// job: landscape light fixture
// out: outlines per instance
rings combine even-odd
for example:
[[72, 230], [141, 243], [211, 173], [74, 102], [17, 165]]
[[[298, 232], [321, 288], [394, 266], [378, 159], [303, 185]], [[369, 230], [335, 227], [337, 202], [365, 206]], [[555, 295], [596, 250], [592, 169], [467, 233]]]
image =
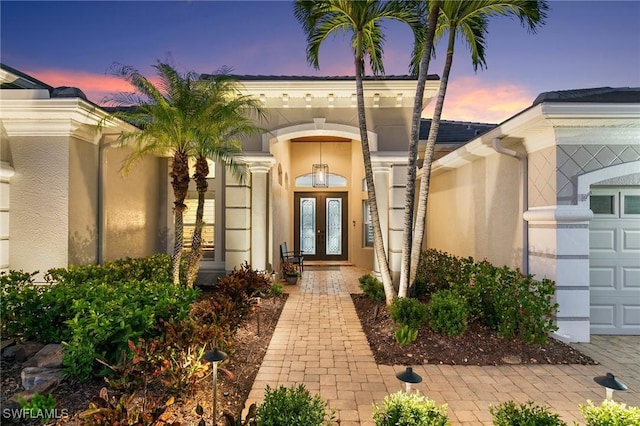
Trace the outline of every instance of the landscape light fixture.
[[593, 380], [600, 385], [606, 388], [606, 400], [613, 401], [613, 391], [618, 390], [623, 391], [629, 389], [626, 385], [618, 380], [613, 374], [608, 372], [605, 376], [596, 376]]
[[206, 353], [203, 357], [204, 360], [212, 363], [213, 369], [212, 373], [213, 381], [213, 422], [215, 426], [217, 419], [217, 367], [218, 363], [227, 359], [228, 355], [224, 352], [218, 350], [216, 347], [215, 349]]
[[318, 164], [312, 164], [312, 187], [317, 188], [328, 188], [329, 170], [328, 164], [322, 163], [322, 144], [320, 141], [319, 145], [320, 155]]
[[412, 367], [407, 366], [405, 371], [399, 372], [401, 373], [396, 374], [396, 378], [405, 383], [405, 392], [410, 393], [412, 384], [416, 384], [422, 382], [422, 377], [413, 371]]

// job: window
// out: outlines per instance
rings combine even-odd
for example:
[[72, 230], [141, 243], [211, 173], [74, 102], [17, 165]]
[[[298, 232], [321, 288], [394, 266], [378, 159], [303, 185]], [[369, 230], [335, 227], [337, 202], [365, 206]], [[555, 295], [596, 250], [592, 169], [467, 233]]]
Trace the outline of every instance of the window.
[[[346, 187], [347, 181], [345, 177], [335, 174], [329, 172], [328, 179], [328, 187]], [[307, 174], [299, 176], [295, 179], [295, 187], [312, 187], [312, 174]]]
[[365, 200], [363, 203], [363, 247], [373, 247], [373, 228], [371, 220], [371, 215], [369, 201]]
[[640, 195], [623, 195], [623, 215], [629, 215], [634, 214], [632, 215], [640, 214]]
[[[204, 224], [202, 232], [202, 250], [204, 259], [214, 259], [215, 250], [215, 200], [213, 197], [213, 192], [208, 192], [205, 200], [203, 218]], [[183, 218], [184, 222], [183, 229], [184, 233], [183, 238], [183, 248], [185, 252], [190, 252], [192, 243], [192, 236], [195, 229], [196, 221], [196, 212], [198, 204], [198, 197], [196, 191], [189, 191], [188, 198], [184, 200], [187, 206]]]
[[590, 208], [594, 214], [602, 214], [611, 215], [615, 213], [615, 195], [590, 195]]

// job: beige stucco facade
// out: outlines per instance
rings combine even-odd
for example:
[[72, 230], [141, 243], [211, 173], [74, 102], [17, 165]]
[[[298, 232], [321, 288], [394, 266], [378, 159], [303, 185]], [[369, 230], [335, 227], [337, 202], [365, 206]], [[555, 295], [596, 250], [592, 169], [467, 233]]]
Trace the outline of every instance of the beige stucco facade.
[[[107, 114], [81, 98], [51, 98], [47, 89], [4, 89], [0, 100], [2, 136], [1, 147], [3, 170], [2, 193], [2, 267], [40, 273], [36, 279], [41, 280], [47, 269], [75, 264], [89, 264], [129, 256], [141, 256], [162, 250], [162, 238], [166, 239], [165, 210], [161, 203], [166, 197], [166, 161], [154, 157], [142, 161], [131, 175], [123, 176], [119, 171], [127, 151], [109, 147], [114, 135], [130, 127], [123, 123], [107, 122], [99, 129], [99, 123]], [[3, 72], [4, 82], [12, 76]]]
[[[640, 334], [640, 263], [640, 173], [640, 103], [633, 89], [595, 89], [595, 95], [627, 96], [626, 101], [566, 102], [554, 95], [517, 114], [433, 162], [425, 246], [457, 255], [509, 266], [556, 282], [558, 336], [569, 341], [588, 341], [591, 332]], [[3, 89], [0, 98], [0, 269], [45, 270], [55, 267], [173, 251], [173, 196], [169, 182], [169, 158], [150, 157], [137, 164], [127, 176], [119, 170], [130, 151], [113, 145], [121, 131], [131, 129], [126, 123], [104, 120], [108, 114], [80, 97], [51, 97], [51, 89], [2, 69], [0, 75], [4, 84], [21, 85], [22, 89]], [[247, 178], [242, 181], [218, 164], [210, 181], [212, 252], [201, 261], [201, 283], [205, 283], [247, 262], [255, 269], [276, 271], [280, 269], [279, 245], [285, 241], [291, 250], [299, 250], [305, 229], [300, 225], [302, 199], [340, 200], [340, 257], [317, 256], [318, 262], [354, 265], [378, 271], [372, 247], [366, 243], [364, 167], [355, 99], [355, 83], [352, 79], [312, 77], [252, 77], [241, 80], [243, 93], [259, 100], [265, 111], [264, 132], [245, 141], [238, 162], [247, 165]], [[393, 277], [399, 277], [404, 221], [408, 136], [416, 82], [405, 77], [364, 81], [369, 146], [383, 237]], [[326, 188], [312, 188], [309, 178], [313, 163], [324, 162], [338, 182]], [[594, 214], [590, 204], [594, 191], [620, 204], [609, 215]], [[428, 80], [424, 104], [437, 92], [438, 80]], [[318, 241], [325, 237], [324, 216], [318, 219]]]

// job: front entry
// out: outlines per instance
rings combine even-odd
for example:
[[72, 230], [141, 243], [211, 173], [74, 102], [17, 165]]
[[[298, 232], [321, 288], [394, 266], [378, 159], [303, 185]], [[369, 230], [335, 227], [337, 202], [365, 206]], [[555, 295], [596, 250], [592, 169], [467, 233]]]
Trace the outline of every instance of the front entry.
[[294, 197], [295, 206], [294, 215], [294, 238], [295, 250], [303, 251], [305, 260], [318, 261], [344, 261], [348, 259], [347, 242], [347, 192], [295, 192]]

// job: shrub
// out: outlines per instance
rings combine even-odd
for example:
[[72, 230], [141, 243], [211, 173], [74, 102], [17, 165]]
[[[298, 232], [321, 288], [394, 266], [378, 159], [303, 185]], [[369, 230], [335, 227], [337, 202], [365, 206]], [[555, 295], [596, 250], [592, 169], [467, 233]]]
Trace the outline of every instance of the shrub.
[[559, 415], [550, 413], [547, 408], [536, 405], [530, 400], [525, 404], [516, 405], [514, 401], [508, 401], [496, 407], [490, 406], [489, 410], [493, 417], [493, 424], [499, 426], [566, 426], [566, 423], [560, 419]]
[[460, 258], [434, 249], [430, 249], [421, 253], [420, 259], [414, 283], [415, 289], [415, 296], [419, 297], [437, 292], [437, 291], [450, 288], [452, 284], [468, 282], [470, 276], [474, 270], [474, 262], [473, 258]]
[[43, 313], [40, 307], [40, 298], [43, 289], [34, 285], [33, 278], [38, 272], [30, 273], [12, 270], [12, 271], [0, 273], [0, 294], [2, 302], [0, 306], [0, 329], [3, 340], [11, 337], [38, 340], [50, 325], [41, 317]]
[[466, 301], [462, 296], [455, 291], [451, 290], [440, 290], [433, 295], [428, 305], [429, 321], [430, 326], [433, 331], [450, 336], [456, 336], [465, 332], [467, 328], [468, 309]]
[[395, 298], [390, 307], [390, 314], [393, 321], [403, 326], [408, 326], [414, 329], [418, 329], [426, 322], [427, 316], [427, 309], [425, 305], [415, 298]]
[[586, 426], [617, 426], [640, 425], [640, 407], [634, 407], [608, 400], [604, 400], [599, 406], [595, 406], [590, 400], [586, 405], [578, 405], [586, 421]]
[[327, 413], [327, 403], [317, 395], [311, 396], [309, 392], [302, 383], [296, 387], [289, 388], [282, 386], [276, 389], [273, 389], [267, 385], [264, 400], [257, 408], [256, 417], [258, 426], [280, 426], [284, 425], [295, 426], [311, 426], [330, 425], [333, 415]]
[[271, 289], [270, 294], [274, 296], [278, 296], [282, 295], [283, 291], [283, 287], [281, 283], [279, 282], [274, 282], [272, 285]]
[[381, 281], [380, 281], [371, 274], [367, 274], [359, 277], [359, 285], [365, 295], [366, 296], [375, 301], [385, 301], [386, 298], [383, 285]]
[[75, 298], [64, 301], [72, 307], [73, 316], [65, 322], [70, 331], [71, 337], [66, 343], [63, 362], [67, 373], [83, 380], [89, 379], [96, 371], [95, 359], [100, 359], [110, 364], [116, 364], [120, 359], [123, 351], [128, 351], [128, 341], [136, 341], [140, 338], [154, 338], [160, 335], [159, 325], [161, 319], [182, 320], [188, 315], [190, 307], [199, 291], [174, 285], [170, 282], [124, 281], [108, 284], [89, 281], [75, 287]]
[[518, 336], [524, 341], [530, 343], [545, 343], [549, 332], [557, 330], [553, 323], [553, 316], [559, 305], [552, 303], [555, 290], [555, 283], [547, 279], [536, 281], [531, 275], [525, 276], [519, 271], [504, 267], [498, 268], [485, 261], [476, 264], [472, 258], [462, 259], [434, 250], [427, 250], [422, 255], [416, 283], [427, 293], [433, 293], [439, 289], [454, 289], [466, 299], [469, 309], [469, 321], [478, 320], [498, 331], [501, 336], [508, 339]]
[[436, 406], [435, 402], [418, 393], [398, 392], [385, 397], [382, 409], [376, 404], [373, 405], [374, 410], [373, 419], [376, 426], [411, 426], [415, 425], [426, 426], [442, 426], [449, 425], [446, 409], [446, 404], [440, 407]]

